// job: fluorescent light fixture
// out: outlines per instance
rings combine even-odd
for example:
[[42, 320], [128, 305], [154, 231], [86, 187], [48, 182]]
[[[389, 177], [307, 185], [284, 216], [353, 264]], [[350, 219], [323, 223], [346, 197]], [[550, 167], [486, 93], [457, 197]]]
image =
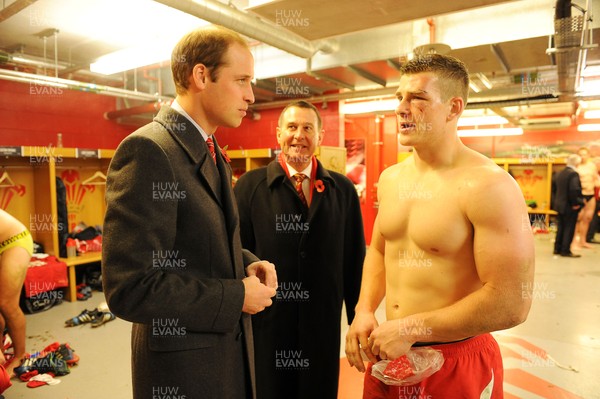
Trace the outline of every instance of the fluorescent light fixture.
[[359, 102], [349, 103], [344, 103], [341, 107], [340, 113], [348, 115], [352, 114], [373, 113], [378, 112], [391, 111], [395, 110], [399, 103], [397, 99], [390, 99], [388, 100], [379, 100]]
[[600, 76], [600, 65], [595, 65], [591, 66], [586, 66], [582, 72], [581, 76], [584, 77], [591, 77], [596, 76], [596, 77]]
[[95, 62], [90, 65], [90, 70], [93, 72], [109, 75], [116, 73], [150, 65], [156, 64], [160, 62], [170, 60], [171, 53], [177, 41], [170, 40], [168, 41], [149, 43], [142, 46], [128, 48], [111, 53], [101, 57]]
[[488, 89], [492, 89], [493, 86], [490, 80], [482, 73], [478, 73], [477, 76], [483, 85]]
[[577, 130], [580, 132], [600, 132], [600, 124], [582, 124], [577, 126]]
[[600, 119], [600, 110], [588, 110], [584, 112], [584, 119]]
[[467, 126], [472, 126], [493, 125], [501, 125], [508, 124], [508, 120], [506, 118], [496, 115], [490, 115], [486, 116], [462, 117], [458, 120], [458, 127]]
[[514, 136], [523, 135], [523, 128], [499, 128], [497, 129], [464, 129], [458, 130], [458, 137], [480, 137], [503, 136]]
[[600, 80], [594, 79], [591, 80], [587, 79], [589, 80], [584, 80], [580, 87], [578, 92], [577, 95], [586, 97], [587, 96], [596, 96], [600, 95]]
[[471, 82], [470, 81], [469, 86], [475, 93], [477, 93], [481, 92], [481, 88], [476, 85], [475, 83]]

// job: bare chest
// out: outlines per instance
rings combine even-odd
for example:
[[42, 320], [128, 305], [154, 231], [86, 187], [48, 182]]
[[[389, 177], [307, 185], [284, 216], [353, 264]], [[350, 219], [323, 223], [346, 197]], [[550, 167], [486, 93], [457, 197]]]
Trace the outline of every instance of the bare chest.
[[470, 224], [463, 213], [464, 191], [462, 186], [451, 181], [446, 181], [442, 178], [436, 178], [419, 181], [407, 179], [387, 187], [380, 199], [379, 218], [379, 228], [387, 243], [397, 244], [400, 248], [412, 243], [424, 251], [440, 254], [457, 253], [472, 236]]

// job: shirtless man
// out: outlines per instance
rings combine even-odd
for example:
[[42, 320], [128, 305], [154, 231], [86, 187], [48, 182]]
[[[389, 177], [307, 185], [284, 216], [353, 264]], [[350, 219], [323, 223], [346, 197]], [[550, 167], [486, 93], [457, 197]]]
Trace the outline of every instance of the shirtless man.
[[[396, 110], [401, 144], [414, 147], [413, 156], [385, 170], [379, 180], [379, 212], [374, 225], [372, 240], [365, 259], [361, 290], [355, 317], [346, 338], [346, 352], [349, 364], [364, 372], [361, 349], [372, 363], [382, 359], [396, 359], [415, 346], [427, 345], [442, 351], [446, 359], [443, 368], [426, 380], [426, 385], [403, 387], [385, 385], [370, 375], [371, 364], [367, 367], [363, 398], [402, 398], [410, 392], [435, 398], [502, 398], [502, 361], [498, 346], [489, 332], [513, 327], [526, 319], [531, 303], [534, 268], [534, 244], [525, 202], [517, 183], [491, 160], [463, 145], [457, 135], [457, 121], [464, 109], [467, 100], [469, 79], [466, 67], [455, 58], [439, 55], [427, 55], [403, 65], [397, 96], [399, 104]], [[385, 296], [387, 320], [380, 325], [373, 314]]]
[[11, 375], [14, 368], [20, 365], [20, 360], [25, 356], [26, 324], [25, 317], [19, 305], [19, 299], [33, 250], [33, 241], [31, 235], [24, 225], [11, 215], [0, 208], [0, 335], [6, 326], [14, 347], [14, 357], [8, 358], [0, 351], [0, 364], [3, 364], [8, 374]]
[[571, 247], [574, 251], [583, 248], [589, 248], [593, 247], [586, 241], [588, 230], [596, 208], [595, 191], [595, 187], [600, 185], [600, 179], [598, 175], [598, 171], [596, 165], [591, 158], [589, 149], [584, 147], [579, 149], [578, 154], [581, 158], [581, 163], [577, 168], [580, 178], [582, 189], [582, 193], [584, 197], [584, 205], [579, 214], [576, 226], [574, 239]]

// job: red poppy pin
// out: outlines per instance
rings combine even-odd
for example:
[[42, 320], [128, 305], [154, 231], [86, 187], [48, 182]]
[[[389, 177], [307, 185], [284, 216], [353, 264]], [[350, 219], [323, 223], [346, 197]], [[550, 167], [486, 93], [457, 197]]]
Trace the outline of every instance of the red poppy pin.
[[325, 186], [322, 180], [319, 179], [315, 181], [315, 187], [317, 191], [317, 192], [321, 193], [325, 190]]
[[228, 145], [224, 146], [226, 147], [220, 148], [220, 151], [223, 157], [227, 163], [231, 163], [231, 160], [227, 154], [226, 149], [227, 151]]

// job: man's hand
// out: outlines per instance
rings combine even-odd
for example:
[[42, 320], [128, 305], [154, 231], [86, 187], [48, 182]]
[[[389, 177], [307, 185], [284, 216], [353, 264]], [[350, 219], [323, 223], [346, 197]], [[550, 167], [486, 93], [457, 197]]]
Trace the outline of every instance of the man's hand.
[[368, 344], [368, 338], [372, 331], [378, 327], [377, 320], [372, 312], [357, 312], [346, 336], [346, 340], [345, 351], [349, 365], [356, 367], [358, 371], [365, 372], [365, 368], [361, 353], [361, 349], [372, 363], [376, 363], [378, 360], [371, 351], [371, 349]]
[[255, 314], [262, 311], [267, 307], [272, 305], [272, 301], [271, 299], [276, 293], [276, 289], [268, 286], [262, 283], [257, 276], [250, 276], [242, 279], [245, 289], [245, 293], [242, 311], [249, 314]]
[[370, 334], [368, 344], [374, 356], [378, 356], [384, 360], [393, 360], [407, 353], [415, 342], [409, 334], [412, 328], [412, 322], [405, 319], [385, 321]]
[[278, 286], [276, 270], [275, 269], [275, 265], [267, 261], [258, 261], [252, 263], [246, 268], [246, 272], [247, 276], [255, 276], [259, 279], [261, 283], [267, 286], [272, 288], [277, 289]]

